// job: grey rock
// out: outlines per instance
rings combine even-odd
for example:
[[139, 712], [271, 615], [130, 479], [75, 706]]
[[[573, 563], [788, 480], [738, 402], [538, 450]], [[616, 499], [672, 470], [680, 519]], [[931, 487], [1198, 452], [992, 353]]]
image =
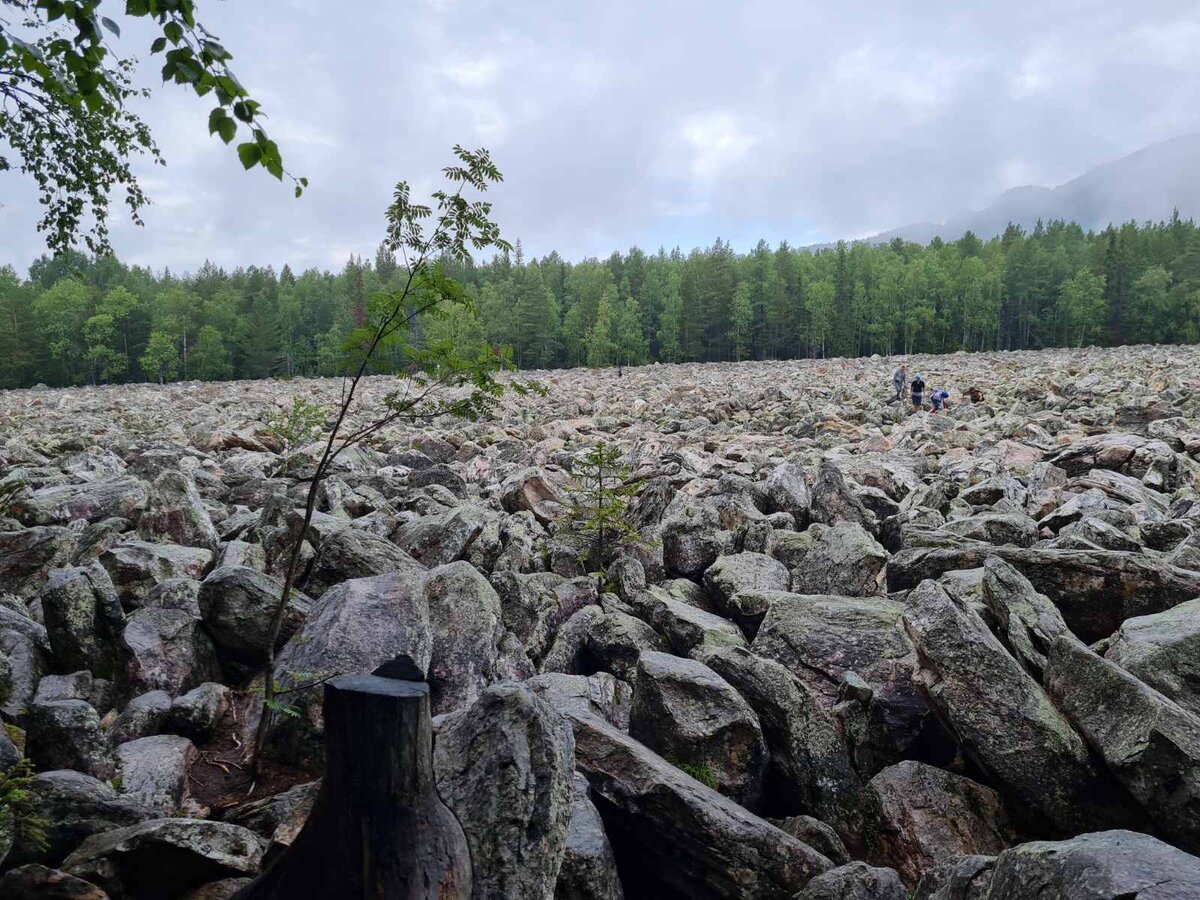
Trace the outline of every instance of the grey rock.
[[730, 543], [729, 535], [721, 530], [719, 513], [709, 504], [698, 503], [684, 506], [662, 522], [661, 534], [663, 554], [663, 563], [668, 575], [698, 579], [716, 560]]
[[1161, 613], [1127, 619], [1113, 637], [1104, 656], [1194, 714], [1200, 715], [1200, 598], [1181, 604]]
[[796, 895], [795, 900], [909, 900], [909, 894], [898, 874], [893, 869], [873, 867], [861, 862], [852, 862], [827, 871], [814, 877], [803, 890]]
[[996, 859], [986, 900], [1041, 900], [1048, 897], [1154, 900], [1183, 900], [1200, 895], [1200, 859], [1144, 834], [1115, 830], [1081, 835], [1068, 840], [1030, 842], [1007, 850]]
[[574, 743], [571, 729], [560, 713], [522, 685], [506, 683], [487, 688], [471, 706], [451, 718], [438, 732], [434, 750], [434, 768], [440, 795], [463, 827], [471, 852], [474, 898], [530, 897], [551, 900], [565, 853], [573, 800]]
[[109, 733], [109, 738], [114, 746], [140, 738], [155, 735], [162, 731], [171, 707], [172, 699], [170, 694], [162, 690], [152, 690], [132, 698], [120, 713]]
[[59, 769], [73, 769], [101, 778], [111, 777], [114, 771], [113, 761], [101, 729], [100, 717], [90, 704], [80, 698], [45, 702], [34, 702], [30, 708], [26, 738], [26, 753], [42, 770]]
[[43, 653], [37, 642], [26, 634], [12, 629], [1, 629], [0, 634], [0, 710], [9, 720], [22, 721], [27, 716], [41, 678], [46, 674], [46, 664]]
[[202, 500], [194, 480], [183, 472], [168, 470], [158, 476], [151, 486], [145, 508], [138, 517], [138, 533], [144, 540], [165, 542], [184, 546], [199, 547], [215, 552], [219, 542], [218, 533]]
[[[423, 674], [429, 670], [432, 647], [432, 636], [423, 575], [396, 573], [347, 581], [331, 589], [315, 602], [305, 622], [280, 653], [277, 662], [278, 679], [285, 690], [302, 686], [333, 675], [374, 670], [395, 661], [405, 661]], [[315, 765], [323, 759], [321, 704], [321, 690], [303, 689], [289, 696], [302, 715], [274, 718], [271, 751], [280, 760]]]
[[915, 647], [903, 628], [904, 604], [880, 598], [855, 598], [783, 594], [774, 598], [751, 647], [753, 653], [780, 663], [802, 681], [832, 709], [838, 698], [839, 685], [847, 673], [853, 673], [870, 686], [871, 741], [885, 764], [899, 758], [916, 741], [926, 723], [927, 707], [910, 676], [916, 660]]
[[7, 900], [110, 900], [109, 895], [94, 884], [61, 871], [37, 864], [29, 864], [9, 870], [0, 880], [0, 895]]
[[583, 647], [589, 661], [598, 668], [611, 674], [616, 678], [633, 682], [636, 678], [639, 658], [647, 651], [657, 651], [663, 649], [664, 643], [655, 630], [640, 619], [619, 611], [611, 611], [597, 617], [587, 629]]
[[[56, 866], [85, 839], [92, 835], [135, 824], [152, 817], [152, 813], [133, 799], [121, 795], [107, 783], [87, 774], [71, 770], [54, 770], [38, 773], [29, 786], [38, 815], [46, 821], [46, 851], [38, 860]], [[20, 856], [12, 858], [13, 862], [34, 861]]]
[[162, 690], [174, 695], [184, 692], [205, 681], [219, 680], [220, 674], [216, 652], [211, 639], [203, 628], [199, 617], [187, 611], [166, 608], [144, 607], [133, 612], [127, 620], [123, 636], [123, 645], [129, 656], [127, 666], [128, 680], [135, 690], [146, 691]]
[[998, 626], [999, 632], [1015, 657], [1037, 678], [1045, 667], [1045, 653], [1050, 645], [1059, 635], [1070, 633], [1057, 608], [1044, 596], [1036, 592], [1032, 584], [1011, 565], [998, 558], [986, 560], [983, 568], [980, 595], [988, 611]]
[[791, 569], [792, 591], [805, 594], [831, 594], [845, 596], [871, 596], [881, 594], [888, 554], [860, 524], [844, 521], [831, 527], [813, 526], [815, 536], [801, 564]]
[[495, 591], [483, 576], [468, 563], [461, 561], [441, 566], [429, 572], [423, 581], [432, 639], [431, 661], [428, 668], [432, 708], [435, 715], [460, 709], [475, 699], [486, 684], [494, 679], [503, 629], [500, 601]]
[[[730, 647], [701, 657], [709, 667], [735, 688], [757, 715], [769, 753], [765, 795], [773, 807], [795, 813], [806, 809], [835, 830], [843, 842], [855, 848], [861, 848], [866, 798], [843, 736], [833, 715], [822, 706], [808, 686], [777, 662], [759, 657], [741, 647]], [[823, 847], [805, 840], [828, 857]], [[849, 861], [830, 856], [836, 862]]]
[[1002, 802], [994, 791], [964, 777], [915, 761], [905, 761], [889, 767], [876, 775], [869, 784], [874, 810], [870, 841], [874, 861], [896, 869], [908, 885], [915, 886], [927, 870], [961, 856], [976, 855], [996, 855], [1014, 842]]
[[123, 897], [165, 900], [221, 878], [251, 875], [257, 873], [263, 854], [263, 844], [251, 831], [228, 823], [182, 818], [159, 818], [89, 837], [62, 863], [65, 871], [100, 885], [114, 898]]
[[640, 593], [633, 602], [640, 616], [651, 624], [664, 638], [669, 649], [677, 655], [686, 656], [702, 646], [710, 653], [725, 647], [746, 647], [747, 642], [738, 626], [731, 621], [678, 599], [666, 587], [655, 585]]
[[[250, 568], [217, 568], [205, 578], [200, 589], [198, 600], [205, 628], [220, 652], [237, 662], [248, 665], [260, 664], [271, 641], [271, 625], [275, 610], [283, 593], [281, 581]], [[307, 616], [312, 602], [306, 595], [294, 591], [289, 598], [275, 644], [277, 650], [296, 632]]]
[[630, 717], [630, 735], [670, 761], [706, 771], [714, 781], [718, 791], [753, 810], [761, 800], [768, 753], [757, 714], [735, 689], [706, 665], [696, 661], [649, 650], [641, 654]]
[[609, 837], [630, 851], [626, 863], [644, 879], [642, 888], [649, 896], [682, 894], [702, 900], [746, 896], [775, 900], [790, 900], [814, 875], [831, 867], [829, 859], [684, 773], [601, 718], [565, 703], [561, 708], [575, 730], [577, 764], [589, 780], [593, 799], [602, 814]]
[[589, 797], [587, 781], [580, 773], [573, 775], [573, 795], [565, 851], [555, 886], [554, 900], [623, 900], [624, 896], [612, 849], [599, 814]]
[[394, 539], [398, 545], [425, 566], [434, 567], [463, 559], [467, 554], [472, 544], [483, 530], [485, 518], [483, 510], [476, 506], [465, 504], [441, 514], [425, 516], [403, 527]]
[[1046, 689], [1061, 711], [1075, 724], [1120, 782], [1150, 815], [1158, 831], [1188, 852], [1200, 852], [1200, 719], [1066, 634], [1051, 644], [1045, 675]]
[[68, 564], [74, 551], [76, 539], [74, 532], [67, 528], [50, 526], [30, 528], [16, 531], [0, 532], [0, 591], [10, 592], [25, 598], [35, 597], [39, 593], [50, 570]]
[[422, 572], [425, 567], [406, 552], [389, 541], [368, 532], [353, 528], [344, 528], [336, 531], [323, 540], [310, 573], [304, 584], [305, 591], [313, 597], [318, 597], [331, 587], [349, 579], [367, 577], [393, 572]]
[[27, 526], [64, 525], [80, 519], [93, 523], [109, 517], [134, 518], [140, 509], [145, 506], [147, 498], [147, 486], [140, 478], [124, 477], [110, 480], [59, 485], [40, 488], [14, 501], [11, 514]]
[[795, 518], [798, 527], [803, 528], [807, 523], [811, 496], [803, 469], [794, 463], [786, 462], [775, 467], [767, 478], [764, 487], [768, 509], [773, 512], [788, 512]]
[[99, 677], [113, 679], [123, 672], [125, 665], [120, 639], [125, 627], [125, 617], [114, 587], [106, 571], [97, 564], [84, 568], [53, 569], [41, 595], [43, 614], [56, 668], [62, 673], [86, 668]]
[[989, 856], [966, 856], [935, 867], [926, 872], [916, 890], [913, 900], [986, 900], [996, 859]]
[[211, 562], [212, 553], [206, 549], [137, 541], [128, 541], [108, 548], [99, 556], [99, 562], [108, 572], [124, 605], [135, 608], [144, 605], [146, 597], [154, 586], [169, 579], [184, 577], [198, 580], [202, 579]]
[[231, 707], [233, 700], [231, 692], [227, 686], [207, 681], [176, 698], [171, 705], [167, 721], [167, 728], [173, 733], [204, 743], [216, 732], [222, 720]]
[[786, 591], [791, 583], [787, 568], [780, 562], [762, 553], [745, 552], [718, 557], [704, 572], [704, 582], [717, 609], [723, 612], [727, 617], [736, 619], [745, 627], [753, 627], [758, 624], [751, 617], [748, 621], [739, 603], [734, 599], [738, 594], [777, 591]]
[[919, 652], [919, 667], [915, 678], [932, 706], [971, 759], [996, 783], [1012, 806], [1011, 812], [1064, 830], [1085, 828], [1099, 822], [1130, 821], [1132, 814], [1121, 807], [1094, 764], [1081, 738], [1060, 714], [1035, 680], [1013, 659], [976, 614], [956, 606], [951, 597], [935, 583], [927, 580], [909, 594], [903, 621]]
[[182, 736], [163, 734], [136, 739], [121, 745], [116, 750], [121, 792], [159, 816], [171, 816], [179, 810], [187, 793], [187, 774], [197, 757], [197, 750], [190, 740]]

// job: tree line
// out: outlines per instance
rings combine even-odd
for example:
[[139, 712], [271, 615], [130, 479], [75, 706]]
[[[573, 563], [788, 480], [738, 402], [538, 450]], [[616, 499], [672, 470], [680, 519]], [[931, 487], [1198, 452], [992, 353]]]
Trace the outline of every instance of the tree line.
[[[877, 246], [854, 242], [815, 251], [761, 243], [743, 255], [721, 240], [704, 249], [614, 252], [608, 259], [568, 263], [558, 253], [527, 260], [519, 246], [480, 265], [445, 264], [445, 271], [473, 297], [476, 313], [456, 304], [421, 317], [409, 340], [389, 352], [447, 340], [468, 357], [489, 347], [508, 347], [520, 368], [631, 365], [653, 362], [775, 359], [1109, 344], [1200, 342], [1200, 227], [1175, 213], [1169, 220], [1088, 232], [1068, 222], [1040, 223], [1029, 232], [1011, 224], [1002, 235], [985, 242], [969, 232], [958, 241], [920, 245], [899, 240]], [[156, 381], [341, 374], [347, 339], [372, 318], [372, 298], [393, 286], [402, 274], [394, 256], [380, 249], [372, 260], [353, 256], [339, 273], [253, 267], [227, 272], [209, 263], [183, 277], [123, 264], [113, 256], [87, 257], [74, 252], [37, 259], [24, 279], [10, 267], [0, 268], [0, 387]]]

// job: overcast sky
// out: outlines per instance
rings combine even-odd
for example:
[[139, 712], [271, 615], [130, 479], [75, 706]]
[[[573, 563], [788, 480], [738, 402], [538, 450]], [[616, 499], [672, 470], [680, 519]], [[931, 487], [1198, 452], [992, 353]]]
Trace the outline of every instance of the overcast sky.
[[[206, 134], [207, 105], [174, 86], [162, 86], [138, 108], [157, 135], [167, 168], [142, 167], [152, 203], [143, 229], [121, 222], [112, 239], [124, 261], [191, 271], [208, 258], [220, 264], [339, 268], [350, 253], [371, 254], [382, 233], [382, 212], [398, 178], [428, 189], [454, 143], [489, 147], [507, 179], [492, 199], [505, 235], [538, 256], [555, 248], [572, 260], [621, 248], [708, 245], [718, 235], [745, 249], [761, 238], [800, 245], [869, 233], [985, 205], [1004, 189], [1023, 184], [1054, 184], [1149, 144], [1200, 129], [1200, 7], [1194, 2], [1025, 2], [807, 2], [662, 2], [658, 0], [550, 1], [200, 0], [201, 18], [235, 54], [235, 72], [265, 106], [288, 168], [313, 182], [302, 201], [260, 169], [244, 173], [231, 150]], [[35, 195], [20, 174], [0, 173], [0, 260], [23, 268], [40, 252]], [[145, 59], [149, 33], [126, 28], [121, 49]]]

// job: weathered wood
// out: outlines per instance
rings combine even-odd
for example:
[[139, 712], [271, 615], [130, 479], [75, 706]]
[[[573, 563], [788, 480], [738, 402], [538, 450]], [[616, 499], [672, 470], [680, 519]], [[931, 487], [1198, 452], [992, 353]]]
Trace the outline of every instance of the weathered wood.
[[428, 684], [370, 675], [340, 676], [326, 683], [324, 701], [326, 756], [324, 780], [310, 817], [295, 841], [259, 878], [236, 895], [236, 900], [291, 900], [343, 898], [370, 900], [465, 900], [471, 895], [471, 872], [468, 846], [460, 825], [436, 793], [431, 757], [432, 735]]

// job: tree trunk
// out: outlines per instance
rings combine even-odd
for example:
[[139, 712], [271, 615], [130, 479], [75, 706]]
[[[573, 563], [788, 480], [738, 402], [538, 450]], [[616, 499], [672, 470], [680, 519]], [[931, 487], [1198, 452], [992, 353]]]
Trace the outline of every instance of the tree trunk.
[[429, 688], [426, 683], [365, 675], [336, 677], [325, 684], [324, 705], [326, 762], [323, 783], [309, 819], [291, 846], [255, 881], [235, 895], [236, 900], [323, 900], [333, 897], [360, 900], [468, 900], [472, 883], [468, 845], [459, 823], [437, 795], [433, 776]]

